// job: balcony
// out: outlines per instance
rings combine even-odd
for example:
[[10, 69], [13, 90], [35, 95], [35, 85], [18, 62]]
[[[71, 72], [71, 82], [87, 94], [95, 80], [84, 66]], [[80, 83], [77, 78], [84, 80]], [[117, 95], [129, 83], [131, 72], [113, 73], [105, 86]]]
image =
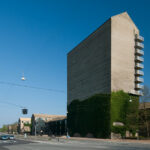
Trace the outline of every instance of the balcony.
[[137, 42], [135, 44], [135, 48], [143, 49], [144, 48], [144, 44]]
[[139, 49], [136, 49], [135, 52], [135, 54], [139, 56], [143, 56], [144, 55], [144, 51]]
[[140, 63], [144, 61], [144, 58], [139, 56], [135, 56], [135, 62], [140, 62]]
[[135, 75], [138, 76], [143, 76], [144, 74], [144, 72], [140, 70], [136, 70]]
[[131, 90], [130, 94], [138, 95], [139, 96], [143, 96], [143, 92], [139, 90]]
[[136, 35], [135, 38], [135, 40], [140, 42], [144, 42], [144, 37], [140, 36], [141, 35]]
[[142, 96], [143, 96], [143, 92], [141, 91], [136, 91], [137, 95]]
[[135, 89], [140, 90], [140, 89], [144, 89], [144, 86], [140, 84], [135, 84]]
[[144, 67], [144, 65], [139, 63], [136, 63], [135, 66], [136, 69], [143, 69]]
[[135, 80], [136, 83], [143, 83], [144, 81], [144, 79], [139, 77], [136, 77]]
[[135, 91], [136, 95], [143, 96], [143, 92], [141, 91]]

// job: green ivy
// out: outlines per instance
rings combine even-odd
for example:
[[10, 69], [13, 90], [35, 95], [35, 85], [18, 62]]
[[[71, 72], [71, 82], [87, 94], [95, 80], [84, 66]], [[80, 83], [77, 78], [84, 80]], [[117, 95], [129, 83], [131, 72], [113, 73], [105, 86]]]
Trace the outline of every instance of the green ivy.
[[121, 122], [125, 124], [126, 124], [126, 119], [127, 109], [129, 101], [130, 98], [128, 94], [123, 92], [124, 91], [119, 91], [115, 92], [112, 92], [111, 97], [111, 124], [112, 126], [113, 122]]
[[[129, 131], [135, 134], [135, 133], [138, 128], [138, 114], [139, 98], [138, 96], [130, 95], [129, 94], [122, 91], [118, 91], [116, 92], [112, 92], [111, 97], [111, 127], [113, 124], [113, 122], [122, 122], [124, 124], [124, 128]], [[131, 98], [132, 102], [129, 101]], [[114, 129], [112, 126], [112, 130]], [[123, 133], [121, 132], [120, 132], [121, 134]]]
[[27, 126], [31, 128], [31, 124], [27, 123], [24, 123], [24, 126]]
[[109, 137], [110, 133], [110, 95], [106, 94], [97, 94], [83, 101], [75, 100], [68, 106], [68, 126], [70, 135], [72, 136], [76, 133], [78, 133], [82, 136], [86, 136], [89, 133], [93, 134], [94, 137], [101, 137], [105, 138]]
[[[138, 97], [130, 95], [122, 91], [116, 91], [118, 92], [113, 92], [110, 94], [97, 94], [87, 99], [82, 101], [76, 100], [72, 101], [70, 105], [68, 105], [68, 110], [67, 121], [68, 125], [69, 133], [72, 137], [75, 133], [77, 133], [84, 137], [85, 136], [89, 133], [98, 138], [109, 138], [111, 132], [120, 133], [123, 135], [125, 134], [125, 130], [128, 130], [134, 132], [137, 130], [138, 126]], [[121, 122], [125, 125], [122, 127], [113, 127], [113, 122]], [[132, 102], [129, 102], [130, 98], [132, 99]]]

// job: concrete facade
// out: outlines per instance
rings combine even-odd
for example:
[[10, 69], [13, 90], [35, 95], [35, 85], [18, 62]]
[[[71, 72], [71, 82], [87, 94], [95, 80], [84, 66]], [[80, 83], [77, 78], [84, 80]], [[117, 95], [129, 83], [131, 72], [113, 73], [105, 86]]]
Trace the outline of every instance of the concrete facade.
[[[82, 42], [69, 53], [68, 54], [68, 93], [68, 102], [70, 103], [72, 100], [77, 99], [84, 99], [88, 97], [97, 93], [110, 93], [111, 89], [110, 78], [111, 73], [110, 62], [111, 61], [110, 57], [111, 39], [110, 35], [111, 25], [111, 20], [109, 20], [101, 26], [102, 27], [98, 29], [93, 33], [85, 40]], [[102, 42], [99, 41], [104, 41]]]
[[[141, 36], [139, 39], [139, 31], [127, 13], [128, 12], [123, 13], [112, 17], [101, 26], [94, 32], [84, 40], [70, 52], [68, 53], [67, 58], [67, 100], [69, 105], [75, 99], [83, 100], [95, 94], [102, 93], [111, 93], [111, 91], [115, 91], [122, 90], [125, 92], [137, 95], [140, 95], [140, 90], [142, 87], [139, 83], [143, 82], [142, 78], [139, 77], [143, 75], [143, 72], [139, 70], [143, 68], [141, 62], [143, 62], [141, 56], [145, 53], [141, 50], [142, 46], [141, 42], [144, 40]], [[138, 37], [136, 40], [136, 36]]]
[[115, 91], [122, 90], [125, 92], [129, 93], [133, 91], [135, 87], [135, 35], [140, 33], [139, 32], [139, 31], [127, 13], [123, 13], [123, 14], [118, 15], [111, 18], [111, 91]]

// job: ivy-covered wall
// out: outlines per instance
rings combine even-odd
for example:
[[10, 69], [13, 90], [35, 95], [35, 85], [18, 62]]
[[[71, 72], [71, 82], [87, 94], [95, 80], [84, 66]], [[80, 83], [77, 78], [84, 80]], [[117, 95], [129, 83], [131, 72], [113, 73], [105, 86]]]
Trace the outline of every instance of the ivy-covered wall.
[[[88, 135], [88, 134], [92, 134], [94, 137], [101, 138], [109, 138], [111, 132], [120, 133], [124, 135], [126, 130], [131, 130], [129, 131], [134, 132], [137, 130], [138, 126], [138, 97], [129, 95], [126, 93], [122, 91], [118, 91], [116, 92], [112, 92], [110, 96], [110, 94], [98, 94], [91, 97], [83, 101], [75, 100], [67, 107], [68, 111], [67, 120], [69, 132], [70, 135], [73, 136], [77, 134], [84, 137]], [[112, 126], [113, 122], [120, 122], [124, 123], [124, 127], [114, 127]], [[132, 102], [129, 102], [130, 99], [132, 99]]]
[[91, 134], [95, 137], [104, 138], [108, 138], [110, 134], [110, 95], [104, 94], [97, 94], [83, 101], [74, 100], [68, 107], [68, 113], [67, 117], [68, 117], [67, 121], [68, 125], [69, 133], [72, 137], [76, 133], [80, 134], [80, 136], [87, 136], [87, 134]]
[[[133, 133], [134, 135], [138, 128], [138, 114], [139, 98], [138, 96], [130, 95], [129, 94], [122, 91], [118, 91], [116, 92], [112, 92], [111, 95], [111, 131], [117, 133], [121, 133], [122, 136], [125, 136], [125, 131], [127, 130]], [[113, 122], [121, 122], [125, 125], [122, 127], [113, 127]]]

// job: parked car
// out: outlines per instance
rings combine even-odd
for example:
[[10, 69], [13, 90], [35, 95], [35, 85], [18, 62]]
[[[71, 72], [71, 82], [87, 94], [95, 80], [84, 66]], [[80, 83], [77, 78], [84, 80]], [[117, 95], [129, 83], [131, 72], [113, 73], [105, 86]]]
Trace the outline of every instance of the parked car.
[[7, 135], [1, 135], [0, 138], [2, 140], [8, 140], [9, 138], [9, 136]]
[[8, 135], [10, 140], [14, 140], [15, 139], [14, 135]]

